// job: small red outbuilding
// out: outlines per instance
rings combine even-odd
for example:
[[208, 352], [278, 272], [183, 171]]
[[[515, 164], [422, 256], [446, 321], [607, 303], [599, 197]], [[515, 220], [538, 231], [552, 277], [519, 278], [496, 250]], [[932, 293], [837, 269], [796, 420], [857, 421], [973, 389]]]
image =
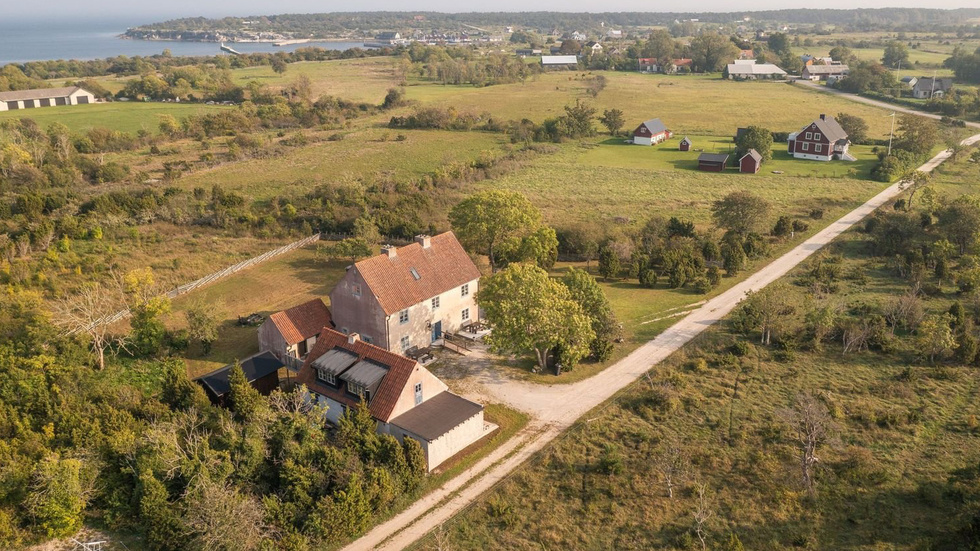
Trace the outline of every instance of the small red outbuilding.
[[762, 157], [755, 149], [749, 149], [747, 153], [739, 159], [740, 171], [742, 173], [756, 173], [761, 169]]

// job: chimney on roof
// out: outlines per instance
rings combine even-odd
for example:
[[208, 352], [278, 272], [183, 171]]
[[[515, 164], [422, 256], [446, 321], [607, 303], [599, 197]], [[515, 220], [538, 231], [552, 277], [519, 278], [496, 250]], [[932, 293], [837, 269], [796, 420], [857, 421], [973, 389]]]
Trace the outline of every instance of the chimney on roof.
[[383, 245], [381, 248], [381, 253], [389, 258], [393, 258], [397, 256], [397, 251], [395, 246], [388, 244], [390, 245]]
[[824, 114], [820, 114], [820, 120], [826, 120], [826, 115]]
[[348, 344], [353, 344], [359, 341], [360, 337], [358, 333], [354, 332], [348, 334], [347, 339]]
[[423, 249], [427, 249], [431, 247], [431, 237], [427, 235], [421, 234], [423, 235], [418, 235], [414, 237], [414, 241], [422, 246]]

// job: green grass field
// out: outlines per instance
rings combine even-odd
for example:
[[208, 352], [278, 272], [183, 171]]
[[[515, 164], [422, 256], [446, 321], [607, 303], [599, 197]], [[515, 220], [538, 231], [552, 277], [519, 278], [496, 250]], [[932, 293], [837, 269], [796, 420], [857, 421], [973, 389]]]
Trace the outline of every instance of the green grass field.
[[735, 82], [721, 79], [716, 75], [665, 76], [623, 72], [605, 72], [607, 87], [594, 99], [586, 95], [581, 72], [546, 72], [522, 84], [510, 84], [478, 88], [470, 86], [446, 86], [430, 83], [409, 85], [406, 96], [420, 102], [453, 107], [478, 114], [487, 112], [498, 118], [517, 120], [528, 118], [537, 122], [564, 113], [563, 108], [580, 100], [595, 105], [600, 115], [604, 109], [618, 108], [624, 112], [629, 131], [647, 119], [658, 117], [676, 134], [732, 136], [738, 127], [760, 124], [774, 131], [797, 131], [821, 113], [832, 114], [845, 112], [866, 118], [871, 136], [888, 135], [889, 122], [884, 111], [840, 98], [820, 96], [786, 83], [770, 82]]
[[199, 104], [184, 104], [153, 102], [113, 102], [76, 106], [66, 106], [39, 108], [27, 110], [8, 111], [0, 113], [0, 121], [8, 119], [32, 118], [43, 128], [55, 122], [63, 123], [75, 132], [83, 132], [93, 128], [100, 127], [132, 133], [144, 128], [153, 133], [157, 132], [160, 115], [172, 115], [179, 118], [210, 111], [230, 108], [222, 106], [210, 106]]
[[294, 82], [300, 74], [310, 78], [314, 96], [328, 95], [350, 100], [375, 104], [380, 104], [389, 89], [398, 85], [400, 81], [396, 71], [397, 59], [387, 57], [368, 58], [315, 62], [302, 62], [289, 64], [286, 72], [280, 75], [275, 73], [270, 66], [258, 66], [232, 70], [233, 81], [240, 86], [252, 80], [271, 86], [284, 86]]

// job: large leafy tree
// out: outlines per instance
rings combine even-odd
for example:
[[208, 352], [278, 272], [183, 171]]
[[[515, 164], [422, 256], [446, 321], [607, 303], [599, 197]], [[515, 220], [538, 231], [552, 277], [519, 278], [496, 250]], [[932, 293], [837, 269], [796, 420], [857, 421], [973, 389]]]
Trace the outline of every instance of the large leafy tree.
[[557, 239], [553, 231], [542, 224], [540, 211], [521, 193], [507, 190], [487, 190], [473, 195], [459, 203], [450, 212], [449, 219], [453, 229], [464, 246], [487, 256], [494, 271], [509, 262], [532, 260], [548, 267], [547, 259], [555, 258], [557, 250]]
[[620, 129], [624, 126], [625, 122], [624, 113], [619, 109], [607, 109], [609, 110], [604, 110], [603, 115], [598, 119], [607, 129], [611, 135], [616, 135]]
[[485, 281], [477, 297], [479, 303], [494, 330], [487, 338], [492, 350], [499, 352], [522, 353], [534, 351], [539, 368], [545, 368], [550, 351], [561, 345], [564, 360], [574, 362], [589, 353], [589, 345], [595, 337], [589, 318], [564, 284], [549, 277], [547, 272], [535, 266], [526, 264], [511, 264]]
[[672, 58], [676, 47], [676, 43], [670, 32], [664, 29], [659, 29], [652, 32], [648, 40], [643, 46], [641, 50], [641, 57], [650, 58], [654, 58], [661, 62], [668, 60]]
[[772, 157], [772, 149], [773, 141], [772, 134], [768, 129], [757, 126], [749, 126], [746, 131], [738, 138], [736, 144], [742, 156], [751, 149], [755, 149], [762, 157], [763, 161], [769, 161]]
[[911, 152], [918, 156], [923, 156], [929, 153], [940, 140], [938, 128], [933, 121], [911, 114], [904, 114], [898, 119], [894, 144], [895, 148]]
[[728, 63], [738, 55], [738, 48], [732, 43], [728, 37], [713, 32], [709, 32], [700, 35], [693, 39], [691, 43], [692, 60], [695, 70], [702, 72], [715, 72], [720, 70]]
[[712, 215], [715, 222], [720, 228], [740, 234], [746, 234], [753, 231], [757, 231], [766, 225], [771, 208], [771, 204], [761, 197], [746, 191], [736, 191], [713, 203], [712, 210]]
[[883, 65], [890, 68], [897, 68], [901, 66], [909, 66], [909, 49], [904, 43], [897, 41], [892, 41], [887, 44], [884, 50], [881, 60]]
[[867, 139], [868, 129], [868, 125], [861, 117], [842, 112], [837, 114], [836, 120], [847, 134], [850, 141], [854, 143], [862, 143]]
[[593, 276], [583, 270], [573, 268], [562, 277], [562, 283], [567, 287], [573, 300], [579, 305], [590, 320], [595, 337], [590, 344], [590, 352], [594, 359], [601, 361], [607, 359], [612, 347], [611, 342], [618, 330], [617, 322], [608, 299]]

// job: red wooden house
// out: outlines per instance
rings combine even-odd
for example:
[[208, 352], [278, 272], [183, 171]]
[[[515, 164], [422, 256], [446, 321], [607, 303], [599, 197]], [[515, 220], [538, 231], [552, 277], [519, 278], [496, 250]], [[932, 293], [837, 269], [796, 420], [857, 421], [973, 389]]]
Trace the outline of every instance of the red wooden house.
[[687, 137], [684, 137], [679, 144], [679, 151], [690, 151], [692, 144], [691, 140]]
[[834, 160], [856, 160], [848, 152], [849, 141], [846, 133], [834, 118], [821, 114], [819, 118], [808, 125], [799, 132], [790, 134], [788, 138], [788, 150], [795, 158], [827, 161]]
[[667, 129], [660, 119], [656, 118], [644, 122], [635, 129], [633, 133], [632, 143], [642, 145], [654, 145], [662, 142], [672, 137], [672, 132]]

